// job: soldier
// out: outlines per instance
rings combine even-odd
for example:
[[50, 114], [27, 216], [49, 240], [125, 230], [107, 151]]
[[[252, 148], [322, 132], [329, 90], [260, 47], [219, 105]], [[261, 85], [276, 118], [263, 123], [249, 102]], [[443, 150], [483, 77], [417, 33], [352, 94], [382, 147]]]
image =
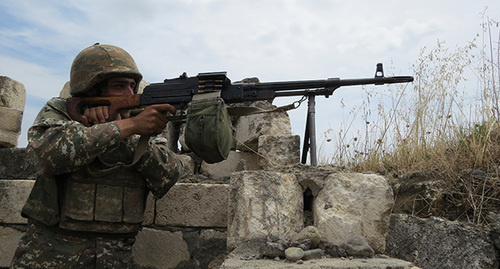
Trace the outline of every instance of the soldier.
[[[136, 150], [140, 135], [147, 136], [161, 133], [168, 120], [165, 112], [175, 113], [175, 108], [167, 104], [150, 106], [135, 117], [130, 117], [129, 112], [121, 112], [114, 121], [109, 121], [108, 107], [86, 108], [82, 122], [74, 121], [67, 115], [65, 98], [52, 98], [42, 109], [28, 133], [29, 146], [38, 158], [41, 169], [31, 193], [22, 211], [22, 215], [28, 218], [27, 232], [21, 239], [12, 263], [13, 268], [131, 268], [133, 263], [131, 256], [132, 245], [143, 221], [146, 198], [150, 191], [157, 199], [163, 197], [179, 178], [182, 168], [174, 153], [167, 149], [166, 140], [157, 137], [150, 139], [144, 150]], [[73, 62], [70, 75], [70, 92], [72, 96], [122, 96], [135, 94], [142, 77], [132, 57], [124, 50], [114, 46], [96, 44], [81, 51]]]

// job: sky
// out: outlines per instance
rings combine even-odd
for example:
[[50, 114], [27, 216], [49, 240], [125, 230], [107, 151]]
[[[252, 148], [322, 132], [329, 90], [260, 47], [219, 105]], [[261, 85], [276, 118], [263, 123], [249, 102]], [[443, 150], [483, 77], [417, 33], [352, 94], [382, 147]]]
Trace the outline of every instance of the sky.
[[[26, 102], [18, 148], [27, 145], [27, 131], [39, 110], [48, 99], [58, 95], [63, 86], [69, 79], [69, 71], [74, 57], [83, 49], [97, 42], [122, 47], [133, 56], [146, 82], [157, 82], [176, 77], [185, 72], [191, 77], [203, 72], [226, 71], [232, 82], [248, 77], [258, 77], [261, 82], [337, 78], [369, 78], [374, 76], [376, 63], [383, 63], [386, 71], [385, 75], [413, 75], [413, 67], [422, 49], [435, 47], [438, 41], [444, 41], [450, 48], [466, 45], [481, 31], [480, 25], [486, 17], [500, 19], [500, 1], [478, 0], [427, 0], [413, 1], [391, 0], [376, 1], [302, 0], [144, 0], [140, 1], [124, 0], [45, 0], [1, 0], [0, 5], [0, 75], [9, 77], [23, 84], [26, 89]], [[317, 98], [316, 123], [318, 138], [329, 129], [336, 129], [345, 114], [340, 108], [348, 109], [359, 104], [361, 87], [347, 87], [338, 89], [331, 98]], [[307, 107], [303, 105], [290, 113], [292, 132], [303, 137]], [[274, 102], [278, 105], [295, 101], [284, 98]], [[332, 149], [324, 149], [327, 154]]]

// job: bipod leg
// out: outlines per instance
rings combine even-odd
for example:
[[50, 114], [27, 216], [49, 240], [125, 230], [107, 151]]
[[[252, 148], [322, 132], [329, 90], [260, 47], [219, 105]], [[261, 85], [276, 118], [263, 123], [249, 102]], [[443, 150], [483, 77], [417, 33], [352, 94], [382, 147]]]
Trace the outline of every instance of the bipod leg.
[[309, 150], [310, 156], [310, 162], [311, 166], [317, 166], [317, 157], [316, 144], [315, 111], [315, 95], [308, 95], [308, 109], [306, 123], [306, 128], [305, 132], [303, 149], [302, 156], [302, 163], [305, 164], [307, 159], [307, 154]]
[[302, 152], [301, 162], [302, 164], [306, 164], [307, 160], [307, 156], [309, 151], [310, 146], [309, 141], [309, 118], [307, 115], [306, 120], [306, 125], [305, 129], [303, 145]]

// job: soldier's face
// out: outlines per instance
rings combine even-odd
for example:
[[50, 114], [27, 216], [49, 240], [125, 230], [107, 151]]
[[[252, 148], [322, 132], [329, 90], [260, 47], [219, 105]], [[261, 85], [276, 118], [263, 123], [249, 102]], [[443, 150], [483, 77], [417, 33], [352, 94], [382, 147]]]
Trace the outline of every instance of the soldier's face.
[[135, 80], [131, 78], [121, 77], [115, 77], [117, 78], [112, 78], [107, 81], [107, 85], [106, 89], [103, 90], [102, 95], [102, 96], [106, 97], [115, 96], [124, 96], [133, 95], [136, 84]]
[[[136, 86], [135, 80], [131, 78], [121, 77], [115, 77], [117, 78], [112, 78], [107, 81], [107, 87], [102, 91], [102, 96], [106, 97], [119, 96], [129, 96], [134, 94], [134, 90]], [[129, 118], [130, 116], [130, 110], [123, 110], [125, 111], [120, 111], [118, 119]]]

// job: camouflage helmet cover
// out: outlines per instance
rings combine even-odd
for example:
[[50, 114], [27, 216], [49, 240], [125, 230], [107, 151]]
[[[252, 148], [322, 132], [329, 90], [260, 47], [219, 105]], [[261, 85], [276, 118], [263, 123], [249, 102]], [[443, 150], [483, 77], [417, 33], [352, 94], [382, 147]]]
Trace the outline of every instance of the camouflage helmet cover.
[[[131, 55], [124, 50], [118, 47], [110, 45], [102, 45], [98, 43], [85, 49], [77, 55], [72, 64], [70, 75], [70, 94], [73, 96], [79, 96], [89, 91], [98, 84], [106, 79], [119, 76], [130, 77], [134, 79], [137, 85], [142, 79], [142, 75], [139, 71]], [[136, 87], [133, 92], [137, 92], [137, 86]]]

